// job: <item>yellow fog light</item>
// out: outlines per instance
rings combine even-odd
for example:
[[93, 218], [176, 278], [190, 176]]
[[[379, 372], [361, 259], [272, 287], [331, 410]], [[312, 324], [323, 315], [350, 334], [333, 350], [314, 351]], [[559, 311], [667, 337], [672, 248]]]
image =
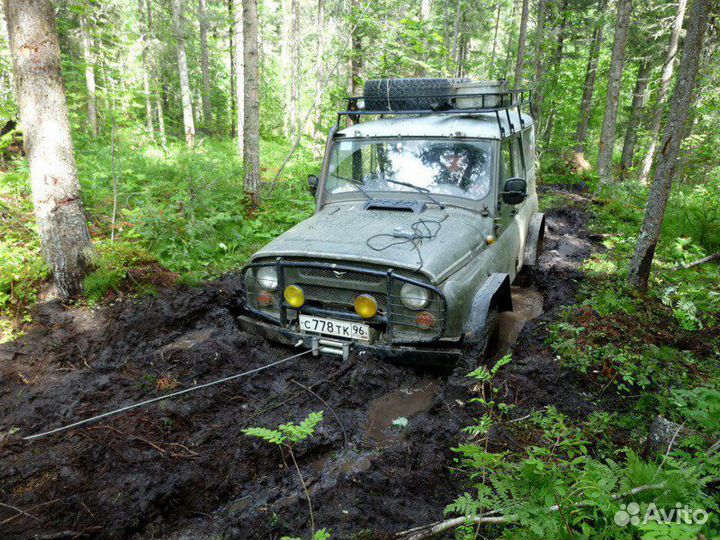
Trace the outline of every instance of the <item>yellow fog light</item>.
[[291, 285], [286, 287], [284, 291], [284, 297], [286, 301], [291, 307], [298, 308], [302, 306], [305, 302], [305, 298], [304, 293], [300, 287], [296, 285]]
[[359, 295], [355, 300], [354, 307], [357, 314], [366, 319], [374, 317], [377, 312], [377, 302], [372, 296], [367, 294]]

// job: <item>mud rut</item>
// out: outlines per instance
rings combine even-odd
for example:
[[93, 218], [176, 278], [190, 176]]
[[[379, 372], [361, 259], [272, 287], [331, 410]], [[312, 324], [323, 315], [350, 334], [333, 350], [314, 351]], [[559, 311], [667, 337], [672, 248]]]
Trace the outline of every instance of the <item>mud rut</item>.
[[[441, 518], [443, 509], [463, 489], [462, 478], [448, 470], [454, 455], [449, 449], [461, 440], [460, 429], [481, 411], [478, 406], [463, 405], [473, 390], [467, 379], [395, 366], [368, 356], [348, 360], [305, 357], [273, 370], [136, 411], [89, 427], [27, 443], [17, 437], [64, 424], [122, 405], [157, 395], [157, 390], [188, 386], [256, 367], [292, 354], [294, 350], [270, 345], [241, 332], [234, 323], [236, 281], [230, 277], [197, 290], [171, 291], [157, 298], [120, 302], [103, 310], [67, 309], [52, 303], [39, 307], [34, 327], [22, 341], [0, 346], [0, 504], [0, 519], [0, 538], [205, 538], [269, 539], [289, 534], [308, 536], [309, 522], [305, 499], [293, 470], [287, 468], [279, 451], [240, 433], [248, 426], [271, 426], [304, 418], [310, 411], [326, 409], [326, 415], [315, 436], [297, 448], [296, 455], [313, 499], [316, 524], [333, 530], [334, 538], [386, 538], [394, 532]], [[519, 314], [503, 316], [503, 341], [513, 349], [514, 362], [501, 370], [502, 400], [517, 404], [516, 415], [551, 404], [570, 415], [583, 415], [593, 409], [579, 384], [557, 366], [543, 345], [545, 324], [556, 317], [561, 306], [573, 302], [582, 261], [594, 247], [585, 227], [584, 198], [566, 193], [576, 206], [548, 212], [545, 251], [540, 267], [513, 289]], [[518, 443], [504, 433], [496, 433], [492, 444], [512, 450]], [[316, 397], [296, 383], [312, 389], [333, 409], [343, 426]], [[391, 425], [398, 416], [409, 419], [405, 429]]]

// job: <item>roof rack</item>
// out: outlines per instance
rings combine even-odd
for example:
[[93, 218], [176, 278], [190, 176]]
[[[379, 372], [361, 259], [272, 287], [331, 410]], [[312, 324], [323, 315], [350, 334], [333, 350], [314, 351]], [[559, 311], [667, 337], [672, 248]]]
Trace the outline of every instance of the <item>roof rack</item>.
[[[365, 109], [366, 102], [377, 102], [382, 98], [361, 96], [343, 98], [347, 103], [347, 109], [343, 111], [338, 111], [336, 125], [339, 129], [341, 120], [344, 116], [353, 123], [359, 123], [362, 117], [374, 115], [382, 117], [400, 115], [406, 116], [447, 115], [459, 115], [470, 116], [490, 113], [494, 113], [502, 139], [511, 136], [517, 131], [511, 117], [510, 113], [514, 109], [521, 131], [525, 126], [525, 121], [522, 116], [522, 105], [530, 105], [531, 91], [523, 89], [496, 92], [466, 92], [460, 93], [424, 95], [420, 94], [406, 95], [394, 99], [401, 99], [405, 102], [415, 99], [436, 99], [441, 104], [435, 108], [392, 110], [390, 100], [387, 109]], [[461, 98], [480, 100], [480, 108], [463, 108], [457, 107], [457, 99]], [[509, 129], [509, 134], [502, 124], [501, 116], [504, 112]], [[494, 102], [495, 106], [488, 106]]]

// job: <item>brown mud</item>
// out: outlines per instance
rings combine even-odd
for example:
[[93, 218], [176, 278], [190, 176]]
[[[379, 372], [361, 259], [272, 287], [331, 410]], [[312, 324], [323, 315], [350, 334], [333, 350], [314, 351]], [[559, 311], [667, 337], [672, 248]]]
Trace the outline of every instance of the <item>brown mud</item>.
[[[453, 447], [462, 440], [461, 428], [480, 412], [479, 405], [465, 405], [473, 386], [443, 374], [394, 365], [366, 356], [345, 361], [305, 356], [259, 374], [169, 400], [86, 427], [25, 443], [19, 437], [63, 425], [110, 409], [257, 367], [290, 355], [297, 351], [265, 343], [240, 331], [234, 320], [237, 310], [237, 279], [231, 276], [197, 289], [169, 290], [155, 298], [124, 300], [95, 311], [49, 303], [38, 306], [33, 327], [23, 339], [0, 348], [0, 538], [189, 538], [278, 539], [285, 535], [309, 537], [309, 520], [305, 497], [295, 472], [278, 449], [244, 435], [241, 429], [252, 426], [273, 427], [285, 422], [302, 420], [310, 411], [325, 410], [325, 418], [313, 436], [294, 451], [314, 505], [316, 524], [333, 530], [333, 538], [388, 538], [390, 533], [442, 518], [444, 507], [463, 491], [462, 478], [451, 471]], [[572, 304], [581, 275], [579, 266], [595, 247], [585, 228], [584, 198], [569, 194], [574, 204], [547, 213], [545, 252], [538, 268], [521, 276], [514, 290], [518, 312], [503, 316], [501, 347], [512, 350], [514, 361], [499, 372], [503, 401], [516, 404], [517, 417], [550, 404], [575, 417], [595, 410], [580, 382], [558, 367], [544, 344], [546, 324], [556, 318], [563, 305]], [[512, 450], [513, 440], [495, 442]]]

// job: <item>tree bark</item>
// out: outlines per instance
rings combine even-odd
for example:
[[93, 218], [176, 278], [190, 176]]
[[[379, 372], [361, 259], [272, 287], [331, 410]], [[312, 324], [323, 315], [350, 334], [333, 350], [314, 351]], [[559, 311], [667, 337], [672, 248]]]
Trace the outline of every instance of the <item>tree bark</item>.
[[289, 111], [289, 118], [290, 122], [289, 133], [293, 137], [297, 134], [299, 127], [299, 87], [300, 71], [299, 67], [300, 61], [300, 20], [299, 0], [290, 0], [291, 19], [290, 32], [290, 88]]
[[427, 21], [430, 19], [432, 10], [432, 4], [431, 0], [421, 0], [421, 20]]
[[687, 0], [679, 0], [678, 9], [671, 32], [670, 41], [663, 70], [656, 104], [650, 129], [650, 144], [644, 159], [640, 174], [640, 178], [641, 182], [647, 183], [653, 163], [667, 97], [670, 89], [679, 39], [687, 6]]
[[201, 58], [201, 69], [203, 85], [202, 98], [202, 106], [204, 125], [207, 126], [211, 125], [212, 120], [211, 101], [211, 87], [207, 33], [207, 11], [206, 0], [198, 0], [198, 11]]
[[55, 23], [55, 12], [49, 0], [3, 0], [12, 59], [17, 99], [29, 164], [34, 206], [45, 259], [53, 274], [55, 284], [61, 298], [68, 299], [76, 296], [82, 292], [84, 278], [91, 265], [93, 249], [82, 202], [74, 155], [65, 90], [61, 75], [60, 52]]
[[244, 188], [256, 209], [260, 205], [260, 91], [258, 59], [258, 44], [257, 29], [258, 25], [257, 0], [243, 0], [243, 29], [245, 76], [245, 120], [243, 124], [245, 147], [243, 158], [245, 177]]
[[495, 77], [497, 62], [497, 50], [500, 21], [501, 9], [502, 3], [498, 0], [496, 8], [496, 16], [495, 21], [493, 43], [492, 47], [491, 60], [491, 67], [489, 71], [491, 79]]
[[244, 11], [243, 0], [233, 0], [236, 14], [235, 39], [236, 48], [235, 53], [235, 69], [236, 91], [237, 115], [237, 139], [238, 155], [242, 157], [244, 153], [245, 84], [244, 66], [245, 62], [244, 53]]
[[647, 56], [640, 60], [629, 120], [625, 136], [620, 167], [620, 178], [624, 179], [629, 171], [633, 166], [634, 154], [638, 133], [638, 129], [643, 111], [647, 101], [649, 77], [652, 70], [652, 64]]
[[575, 153], [573, 157], [573, 162], [578, 163], [587, 163], [584, 156], [585, 145], [592, 108], [592, 101], [596, 80], [599, 57], [599, 53], [603, 39], [603, 28], [604, 12], [607, 5], [607, 0], [600, 0], [598, 8], [598, 19], [595, 26], [589, 50], [588, 59], [580, 107], [580, 113], [576, 133], [576, 142]]
[[182, 10], [182, 0], [171, 0], [174, 26], [177, 41], [176, 45], [181, 92], [183, 115], [183, 121], [186, 144], [190, 147], [195, 146], [195, 130], [191, 90], [190, 86], [185, 43], [185, 31]]
[[83, 55], [85, 63], [85, 78], [87, 93], [87, 103], [88, 123], [91, 135], [96, 138], [99, 132], [96, 93], [95, 68], [95, 62], [92, 39], [89, 32], [87, 20], [85, 15], [80, 17], [80, 27]]
[[[547, 68], [544, 71], [550, 72], [550, 80], [554, 79], [556, 71], [558, 70], [562, 62], [568, 21], [568, 0], [563, 0], [560, 9], [560, 22], [557, 28], [556, 43]], [[534, 121], [540, 130], [544, 99], [544, 89], [541, 84], [540, 90], [537, 94], [534, 101], [535, 113]], [[542, 134], [545, 146], [549, 146], [553, 129], [555, 109], [551, 109]]]
[[235, 17], [234, 0], [227, 0], [227, 5], [229, 20], [229, 28], [228, 32], [229, 44], [230, 70], [230, 126], [231, 136], [234, 140], [237, 134], [237, 107], [236, 84], [236, 70], [235, 65], [236, 61], [235, 52]]
[[260, 204], [260, 147], [259, 124], [259, 79], [258, 42], [257, 31], [258, 23], [257, 0], [243, 0], [243, 28], [245, 76], [244, 89], [244, 122], [243, 127], [244, 149], [243, 159], [244, 167], [244, 191], [251, 199], [253, 207], [257, 208]]
[[[153, 75], [153, 83], [152, 85], [158, 122], [158, 128], [161, 144], [164, 150], [167, 151], [167, 143], [164, 118], [164, 113], [162, 97], [162, 85], [160, 77], [160, 69], [155, 55], [150, 55], [150, 64]], [[150, 42], [155, 46], [156, 42], [153, 31], [152, 5], [151, 4], [152, 0], [146, 0], [146, 19], [147, 35]]]
[[618, 0], [617, 7], [617, 17], [614, 40], [609, 73], [605, 108], [599, 145], [598, 164], [598, 172], [600, 181], [604, 183], [611, 183], [613, 179], [613, 155], [615, 143], [617, 113], [618, 111], [622, 76], [624, 64], [625, 51], [632, 13], [632, 0]]
[[462, 13], [462, 0], [457, 0], [455, 16], [453, 28], [453, 45], [451, 53], [452, 62], [457, 68], [458, 60], [458, 46], [460, 31], [460, 25]]
[[523, 83], [523, 75], [525, 56], [528, 17], [529, 9], [529, 0], [523, 0], [519, 33], [518, 40], [518, 49], [514, 75], [514, 84], [516, 88], [520, 88]]
[[[317, 0], [317, 42], [316, 57], [317, 55], [315, 94], [317, 96], [321, 95], [323, 91], [323, 83], [325, 75], [325, 63], [324, 59], [325, 49], [325, 0]], [[315, 118], [313, 124], [313, 138], [320, 138], [320, 127], [322, 123], [322, 107], [319, 103], [315, 111]]]
[[533, 117], [536, 124], [540, 123], [538, 115], [539, 111], [538, 103], [543, 101], [541, 96], [542, 90], [544, 47], [544, 31], [547, 7], [547, 0], [538, 0], [537, 9], [537, 19], [535, 33], [535, 38], [534, 79], [530, 85], [533, 90], [534, 97], [533, 104]]
[[[362, 38], [360, 28], [356, 25], [351, 35], [350, 86], [350, 94], [357, 97], [362, 91], [360, 87], [360, 74], [362, 67]], [[352, 12], [352, 19], [360, 17], [360, 0], [352, 0], [351, 4]]]
[[140, 38], [142, 66], [143, 84], [143, 91], [145, 100], [146, 116], [146, 122], [147, 130], [151, 135], [154, 133], [153, 110], [151, 98], [150, 80], [148, 60], [148, 31], [143, 4], [143, 0], [138, 0], [138, 17], [141, 35]]
[[628, 280], [629, 284], [643, 291], [647, 289], [649, 276], [654, 255], [660, 235], [662, 223], [675, 172], [679, 150], [693, 95], [710, 9], [710, 0], [694, 0], [688, 25], [678, 79], [671, 101], [671, 105], [665, 132], [658, 156], [654, 179], [650, 190], [642, 227], [630, 265]]

